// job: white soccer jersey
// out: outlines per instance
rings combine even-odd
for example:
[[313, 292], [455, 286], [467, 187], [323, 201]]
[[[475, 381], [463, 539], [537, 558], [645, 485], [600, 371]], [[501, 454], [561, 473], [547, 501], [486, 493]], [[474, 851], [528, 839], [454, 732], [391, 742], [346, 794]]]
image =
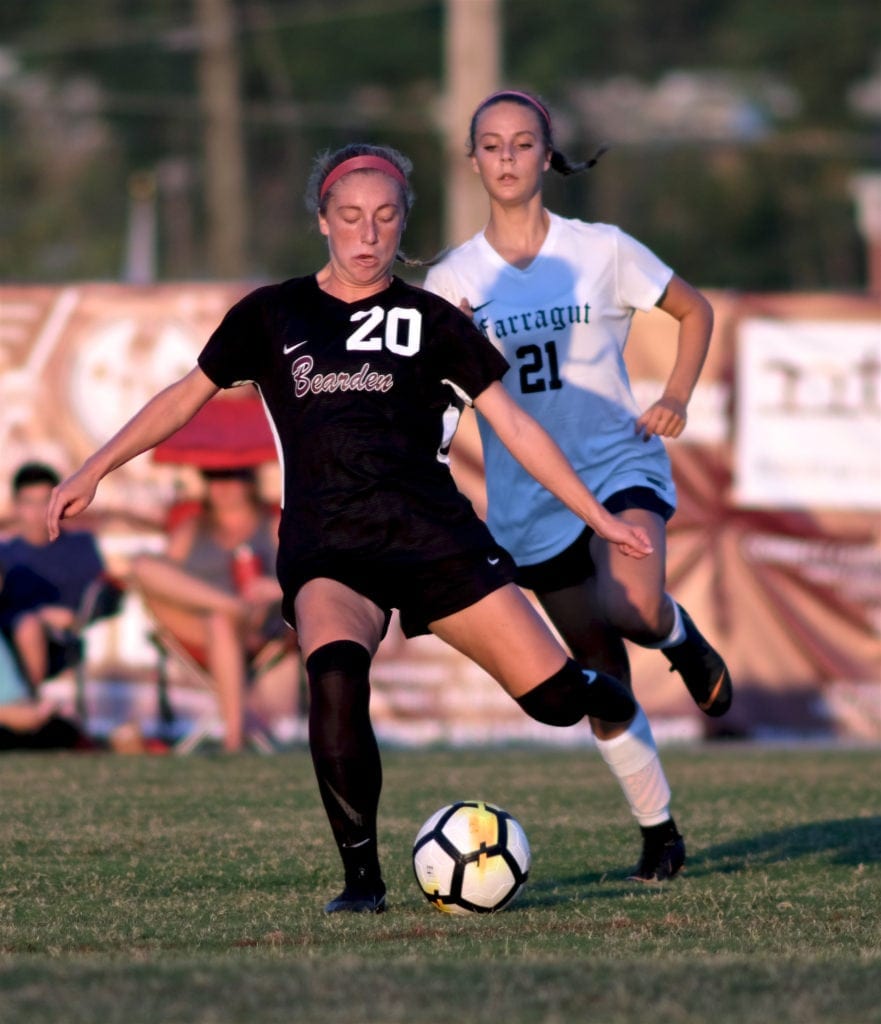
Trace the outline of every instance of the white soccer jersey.
[[[475, 323], [512, 365], [502, 381], [515, 400], [547, 429], [600, 501], [629, 486], [649, 486], [674, 507], [676, 499], [669, 461], [662, 441], [656, 436], [645, 442], [633, 430], [640, 412], [631, 391], [623, 355], [634, 311], [653, 308], [672, 277], [672, 270], [643, 245], [613, 225], [587, 223], [551, 214], [549, 231], [537, 258], [524, 271], [510, 265], [493, 249], [481, 231], [429, 270], [424, 287], [457, 304], [465, 297], [473, 306]], [[541, 562], [563, 551], [583, 530], [585, 524], [540, 485], [513, 459], [492, 431], [480, 420], [486, 466], [489, 529], [522, 566]]]

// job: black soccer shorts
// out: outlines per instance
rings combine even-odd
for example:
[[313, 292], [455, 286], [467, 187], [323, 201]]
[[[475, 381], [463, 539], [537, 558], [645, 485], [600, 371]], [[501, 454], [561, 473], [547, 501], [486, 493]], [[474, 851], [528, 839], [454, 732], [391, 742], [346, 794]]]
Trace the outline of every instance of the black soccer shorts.
[[[577, 585], [594, 575], [596, 570], [590, 551], [590, 542], [594, 535], [593, 529], [586, 526], [573, 543], [561, 552], [542, 562], [517, 567], [515, 580], [519, 586], [537, 593], [547, 593]], [[602, 504], [609, 512], [616, 514], [627, 509], [643, 509], [659, 514], [667, 523], [676, 510], [660, 497], [651, 487], [633, 486], [614, 493]]]
[[457, 556], [411, 563], [401, 563], [350, 557], [314, 558], [295, 567], [295, 580], [281, 582], [285, 591], [285, 618], [293, 624], [293, 602], [298, 589], [311, 578], [324, 577], [336, 580], [368, 598], [386, 613], [386, 630], [393, 609], [399, 609], [402, 632], [408, 637], [430, 633], [429, 623], [444, 618], [468, 607], [515, 580], [516, 566], [510, 554], [502, 547], [492, 546], [467, 552]]

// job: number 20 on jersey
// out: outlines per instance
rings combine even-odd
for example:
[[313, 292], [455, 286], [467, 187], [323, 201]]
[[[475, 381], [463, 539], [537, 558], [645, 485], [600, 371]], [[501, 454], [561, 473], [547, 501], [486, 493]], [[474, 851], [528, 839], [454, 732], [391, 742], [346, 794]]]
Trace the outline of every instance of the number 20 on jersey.
[[360, 324], [346, 340], [346, 350], [361, 352], [387, 350], [398, 355], [409, 357], [414, 355], [420, 350], [422, 313], [417, 309], [394, 307], [387, 311], [378, 305], [368, 310], [357, 311], [351, 315], [351, 322]]

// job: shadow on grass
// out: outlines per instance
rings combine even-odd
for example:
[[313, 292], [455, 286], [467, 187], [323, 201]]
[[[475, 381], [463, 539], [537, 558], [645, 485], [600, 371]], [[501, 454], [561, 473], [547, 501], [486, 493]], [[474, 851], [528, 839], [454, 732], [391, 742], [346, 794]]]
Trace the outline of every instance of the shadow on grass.
[[806, 856], [821, 854], [832, 864], [855, 867], [861, 864], [878, 862], [881, 858], [881, 816], [872, 816], [809, 822], [783, 829], [766, 831], [753, 837], [748, 837], [695, 850], [688, 856], [689, 875], [737, 871], [745, 866], [768, 865], [797, 859]]
[[[745, 869], [794, 861], [802, 857], [819, 855], [831, 864], [856, 868], [861, 864], [873, 864], [881, 861], [881, 816], [816, 821], [696, 849], [690, 843], [687, 864], [687, 877], [692, 878], [734, 873]], [[626, 881], [622, 872], [585, 872], [563, 878], [558, 877], [545, 880], [530, 879], [527, 891], [515, 907], [533, 909], [563, 904], [572, 900], [571, 888], [591, 887], [591, 899], [618, 899], [623, 893], [634, 892], [635, 884]], [[664, 886], [636, 886], [647, 891], [660, 891]]]

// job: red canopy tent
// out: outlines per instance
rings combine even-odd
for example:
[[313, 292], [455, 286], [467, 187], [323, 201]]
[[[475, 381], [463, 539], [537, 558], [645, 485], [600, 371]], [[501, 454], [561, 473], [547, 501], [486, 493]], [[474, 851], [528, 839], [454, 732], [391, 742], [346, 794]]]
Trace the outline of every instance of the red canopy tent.
[[262, 402], [256, 394], [248, 394], [241, 397], [222, 394], [212, 399], [185, 425], [153, 450], [154, 462], [193, 466], [199, 469], [223, 469], [251, 467], [276, 460], [277, 451]]

